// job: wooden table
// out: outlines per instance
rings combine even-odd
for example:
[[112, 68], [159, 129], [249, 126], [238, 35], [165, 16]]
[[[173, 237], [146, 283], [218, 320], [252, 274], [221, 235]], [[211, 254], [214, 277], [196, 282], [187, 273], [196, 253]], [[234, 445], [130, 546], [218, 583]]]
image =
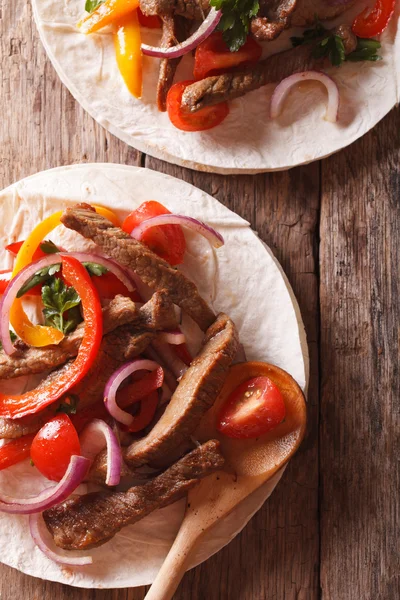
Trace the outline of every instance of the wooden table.
[[[232, 543], [212, 559], [187, 574], [175, 598], [181, 600], [397, 600], [400, 596], [398, 545], [399, 531], [399, 489], [400, 421], [399, 416], [400, 174], [400, 110], [394, 110], [366, 137], [329, 159], [285, 172], [253, 176], [219, 176], [199, 173], [167, 164], [132, 150], [102, 129], [80, 107], [61, 84], [43, 50], [34, 26], [30, 4], [22, 0], [1, 0], [1, 53], [0, 188], [43, 169], [80, 162], [109, 162], [139, 165], [165, 172], [199, 186], [250, 221], [279, 259], [297, 295], [306, 325], [311, 356], [308, 433], [300, 451], [290, 465], [273, 496]], [[79, 590], [29, 577], [11, 568], [0, 566], [0, 600], [142, 600], [145, 589], [106, 591]]]

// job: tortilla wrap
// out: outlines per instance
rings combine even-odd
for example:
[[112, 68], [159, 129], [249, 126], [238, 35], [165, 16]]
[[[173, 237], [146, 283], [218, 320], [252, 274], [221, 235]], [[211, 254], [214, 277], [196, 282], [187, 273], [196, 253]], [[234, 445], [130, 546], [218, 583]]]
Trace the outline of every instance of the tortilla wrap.
[[[149, 198], [157, 199], [173, 211], [204, 220], [221, 232], [225, 239], [225, 245], [216, 251], [200, 236], [185, 232], [188, 248], [183, 270], [192, 277], [203, 295], [217, 311], [226, 311], [236, 322], [248, 358], [270, 362], [285, 369], [306, 389], [309, 369], [306, 337], [298, 306], [284, 273], [269, 249], [260, 241], [247, 222], [202, 191], [175, 178], [146, 169], [116, 165], [92, 164], [63, 167], [41, 173], [18, 182], [0, 193], [0, 208], [2, 215], [0, 226], [0, 246], [25, 238], [39, 221], [56, 211], [81, 201], [103, 205], [112, 208], [120, 218]], [[34, 544], [27, 529], [28, 517], [0, 514], [0, 560], [30, 575], [85, 588], [112, 588], [138, 586], [151, 583], [165, 558], [179, 527], [185, 505], [182, 501], [152, 514], [136, 524], [125, 528], [105, 545], [93, 550], [93, 565], [73, 571], [61, 567], [47, 559]], [[252, 495], [203, 539], [193, 560], [192, 566], [205, 560], [224, 546], [240, 531], [268, 497], [281, 477], [283, 471]], [[31, 467], [29, 460], [0, 473], [0, 487], [9, 494], [21, 497], [31, 496], [50, 484]], [[91, 244], [73, 232], [59, 226], [49, 238], [66, 249], [88, 249]], [[186, 317], [182, 326], [191, 341], [193, 351], [200, 340], [200, 331]], [[21, 392], [28, 381], [24, 379], [1, 383], [2, 391]], [[11, 259], [5, 251], [0, 256], [0, 269], [11, 266]], [[87, 485], [81, 485], [77, 493], [87, 492]]]
[[[326, 157], [353, 142], [374, 126], [400, 99], [400, 36], [397, 32], [400, 6], [398, 2], [397, 13], [382, 38], [381, 61], [343, 64], [340, 68], [330, 67], [327, 71], [339, 85], [341, 103], [338, 123], [324, 121], [326, 106], [326, 90], [319, 83], [307, 83], [288, 97], [281, 116], [272, 122], [269, 117], [269, 102], [275, 85], [268, 85], [230, 103], [230, 114], [220, 126], [206, 132], [190, 133], [178, 130], [170, 122], [167, 114], [158, 112], [156, 104], [156, 93], [159, 59], [144, 57], [144, 92], [142, 100], [135, 99], [127, 90], [117, 67], [111, 29], [86, 36], [77, 30], [76, 24], [84, 12], [84, 0], [32, 0], [35, 18], [42, 42], [60, 78], [83, 108], [106, 129], [128, 144], [157, 158], [190, 168], [217, 173], [252, 173], [285, 169]], [[302, 29], [292, 29], [284, 32], [276, 41], [263, 43], [265, 57], [290, 47], [290, 35], [301, 35]], [[193, 78], [193, 57], [188, 54], [180, 63], [175, 81]], [[326, 24], [330, 27], [337, 23], [351, 22], [365, 2], [361, 1], [342, 16]], [[147, 29], [144, 33], [144, 41], [155, 45], [159, 44], [159, 32]]]

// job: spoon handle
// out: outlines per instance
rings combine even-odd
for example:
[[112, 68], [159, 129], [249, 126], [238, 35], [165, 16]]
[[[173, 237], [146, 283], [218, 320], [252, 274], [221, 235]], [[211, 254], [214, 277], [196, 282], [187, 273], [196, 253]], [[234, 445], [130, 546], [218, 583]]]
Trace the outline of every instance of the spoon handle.
[[197, 530], [192, 527], [185, 527], [188, 521], [184, 519], [180, 529], [174, 542], [158, 574], [144, 600], [171, 600], [179, 584], [185, 573], [190, 560], [191, 552], [196, 543], [203, 533], [201, 529]]

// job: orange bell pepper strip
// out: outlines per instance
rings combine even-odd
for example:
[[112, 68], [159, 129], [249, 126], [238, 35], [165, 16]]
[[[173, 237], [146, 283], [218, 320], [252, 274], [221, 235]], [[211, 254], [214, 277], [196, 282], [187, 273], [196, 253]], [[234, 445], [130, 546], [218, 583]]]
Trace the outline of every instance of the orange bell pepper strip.
[[98, 353], [102, 338], [102, 310], [98, 294], [92, 283], [89, 274], [81, 263], [71, 256], [62, 256], [62, 271], [63, 277], [67, 284], [74, 287], [81, 299], [82, 303], [85, 326], [84, 336], [75, 361], [62, 370], [58, 378], [47, 384], [20, 395], [11, 395], [0, 392], [0, 416], [14, 419], [38, 412], [57, 400], [66, 393], [86, 375], [94, 361]]
[[0, 470], [3, 470], [22, 461], [30, 456], [30, 450], [32, 442], [36, 434], [29, 434], [17, 439], [12, 440], [0, 448]]
[[[41, 347], [53, 344], [58, 344], [64, 337], [62, 332], [54, 328], [38, 325], [34, 325], [27, 316], [23, 308], [22, 299], [16, 299], [10, 311], [10, 321], [17, 335], [27, 344], [36, 347]], [[31, 233], [23, 243], [18, 252], [14, 266], [12, 277], [13, 277], [33, 260], [41, 243], [49, 233], [61, 224], [60, 219], [63, 211], [59, 211], [45, 219], [35, 227]], [[117, 226], [119, 221], [115, 214], [109, 209], [95, 205], [96, 211], [104, 216]]]
[[136, 10], [139, 6], [139, 0], [107, 0], [99, 5], [93, 12], [86, 16], [77, 24], [82, 33], [88, 34], [93, 33], [121, 18]]
[[115, 22], [116, 30], [114, 37], [117, 63], [120, 72], [128, 89], [133, 96], [140, 99], [142, 95], [143, 79], [143, 72], [141, 44], [141, 36], [140, 25], [137, 11], [120, 19]]

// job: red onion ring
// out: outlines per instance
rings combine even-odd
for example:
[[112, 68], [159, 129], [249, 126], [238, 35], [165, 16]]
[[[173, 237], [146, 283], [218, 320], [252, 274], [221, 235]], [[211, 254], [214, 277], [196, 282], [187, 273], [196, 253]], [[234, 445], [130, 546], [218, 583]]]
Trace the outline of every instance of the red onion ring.
[[173, 214], [164, 214], [144, 220], [131, 232], [131, 236], [137, 240], [141, 240], [145, 232], [149, 229], [153, 227], [170, 224], [179, 225], [190, 229], [203, 236], [216, 248], [218, 248], [224, 245], [224, 240], [221, 234], [211, 227], [200, 221], [191, 217]]
[[9, 514], [28, 514], [41, 512], [63, 501], [70, 496], [84, 479], [86, 477], [91, 461], [83, 456], [79, 456], [73, 455], [71, 459], [65, 475], [57, 485], [44, 490], [36, 496], [31, 498], [13, 498], [0, 492], [0, 511]]
[[161, 342], [173, 345], [178, 345], [182, 344], [186, 342], [186, 338], [184, 333], [178, 329], [171, 331], [165, 331], [161, 332], [158, 336], [158, 340]]
[[106, 408], [110, 414], [117, 421], [125, 425], [130, 426], [134, 420], [133, 416], [119, 407], [116, 401], [116, 396], [118, 389], [121, 384], [128, 376], [137, 371], [142, 370], [153, 371], [161, 366], [158, 363], [153, 361], [141, 359], [137, 359], [135, 360], [124, 364], [110, 377], [105, 387], [104, 400]]
[[176, 355], [174, 350], [170, 348], [167, 344], [157, 340], [153, 340], [152, 345], [156, 352], [160, 355], [161, 359], [173, 373], [178, 380], [185, 373], [188, 368], [186, 364]]
[[178, 58], [188, 53], [198, 46], [203, 41], [215, 30], [221, 18], [222, 14], [221, 10], [216, 10], [215, 8], [211, 8], [209, 14], [197, 30], [188, 38], [183, 42], [169, 48], [165, 48], [150, 46], [146, 44], [142, 44], [141, 47], [143, 54], [148, 56], [162, 58]]
[[71, 252], [67, 255], [74, 257], [82, 263], [87, 262], [98, 264], [104, 267], [115, 275], [125, 286], [129, 292], [133, 292], [136, 289], [131, 279], [127, 274], [125, 270], [121, 267], [113, 260], [97, 254], [92, 253], [80, 252]]
[[338, 88], [336, 84], [330, 77], [323, 73], [316, 71], [307, 71], [296, 73], [286, 78], [278, 84], [273, 93], [271, 100], [270, 115], [272, 119], [276, 118], [281, 113], [282, 105], [293, 85], [306, 80], [315, 80], [324, 84], [328, 92], [328, 105], [325, 119], [330, 122], [336, 122], [338, 117], [339, 101], [340, 101]]
[[87, 458], [92, 460], [102, 451], [104, 447], [107, 447], [107, 471], [105, 483], [109, 486], [115, 486], [119, 484], [121, 476], [122, 456], [121, 449], [117, 438], [114, 432], [108, 424], [99, 419], [93, 419], [84, 429], [80, 437], [81, 454]]
[[48, 543], [43, 537], [46, 533], [42, 515], [39, 513], [29, 515], [29, 525], [32, 538], [38, 548], [51, 560], [59, 564], [67, 566], [86, 566], [93, 563], [92, 557], [86, 556], [77, 557], [60, 555], [55, 550], [51, 549]]

